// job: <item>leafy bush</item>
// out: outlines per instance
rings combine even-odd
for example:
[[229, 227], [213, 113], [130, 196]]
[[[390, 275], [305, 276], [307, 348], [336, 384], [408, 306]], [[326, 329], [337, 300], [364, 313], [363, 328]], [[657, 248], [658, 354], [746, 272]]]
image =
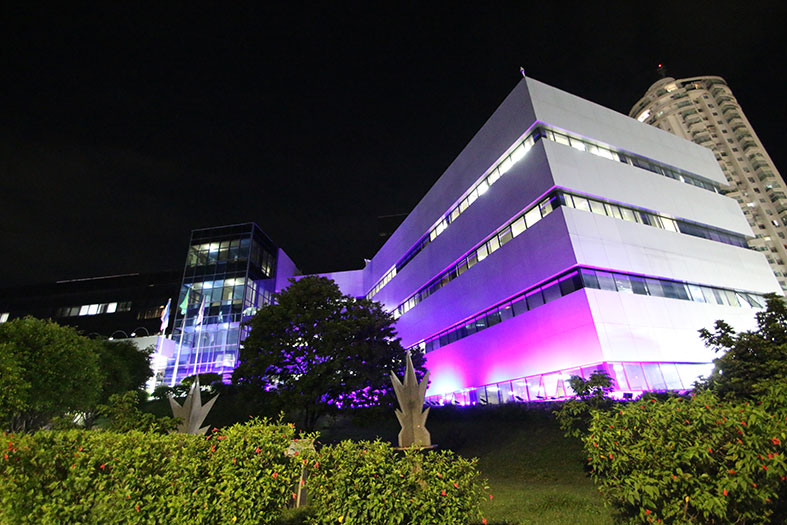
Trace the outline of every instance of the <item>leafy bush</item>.
[[311, 523], [373, 524], [448, 523], [464, 524], [480, 520], [480, 505], [485, 496], [485, 484], [475, 467], [477, 460], [467, 460], [448, 452], [409, 450], [397, 452], [383, 442], [358, 442], [344, 441], [336, 445], [323, 447], [318, 458], [310, 466], [310, 475], [307, 485], [313, 509]]
[[612, 389], [612, 379], [605, 371], [595, 370], [587, 381], [579, 376], [570, 376], [569, 385], [575, 393], [575, 398], [564, 402], [560, 409], [555, 413], [561, 428], [567, 437], [580, 438], [586, 434], [593, 410], [609, 409], [613, 404], [608, 394]]
[[608, 502], [633, 523], [655, 522], [672, 523], [787, 523], [787, 465], [785, 461], [785, 444], [787, 440], [787, 385], [772, 385], [758, 404], [745, 402], [721, 402], [713, 392], [705, 391], [687, 399], [676, 397], [662, 401], [652, 399], [620, 405], [614, 411], [594, 411], [588, 435], [583, 440], [594, 479]]
[[3, 455], [0, 459], [0, 523], [241, 523], [272, 523], [291, 499], [292, 490], [300, 474], [302, 459], [285, 457], [284, 451], [296, 435], [293, 426], [256, 420], [244, 425], [237, 425], [207, 437], [181, 434], [162, 435], [135, 431], [120, 433], [76, 430], [64, 431], [45, 431], [22, 435], [2, 434]]
[[109, 421], [108, 430], [119, 432], [125, 432], [135, 430], [144, 432], [165, 433], [175, 430], [180, 419], [166, 416], [157, 418], [154, 414], [141, 412], [138, 407], [139, 403], [139, 396], [137, 391], [129, 391], [123, 394], [114, 394], [110, 396], [108, 405], [98, 405], [97, 410], [98, 414], [106, 417]]

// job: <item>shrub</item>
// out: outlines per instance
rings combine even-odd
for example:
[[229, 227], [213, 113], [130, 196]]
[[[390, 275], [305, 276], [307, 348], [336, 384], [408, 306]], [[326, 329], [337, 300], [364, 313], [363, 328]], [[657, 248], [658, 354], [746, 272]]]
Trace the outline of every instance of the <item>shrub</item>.
[[614, 404], [607, 394], [612, 390], [612, 379], [605, 371], [597, 370], [591, 374], [590, 379], [586, 380], [579, 376], [570, 376], [569, 385], [575, 393], [575, 398], [564, 402], [561, 407], [556, 413], [556, 417], [563, 431], [567, 437], [580, 438], [586, 434], [593, 410], [608, 409]]
[[721, 402], [714, 393], [705, 391], [687, 399], [676, 397], [662, 401], [652, 399], [620, 405], [613, 411], [595, 411], [584, 443], [593, 477], [608, 502], [633, 523], [659, 522], [668, 523], [784, 523], [787, 519], [785, 503], [787, 496], [785, 445], [787, 441], [787, 386], [773, 385], [759, 404], [745, 402], [731, 403]]
[[254, 523], [272, 523], [290, 500], [293, 487], [300, 474], [301, 460], [285, 456], [284, 451], [296, 435], [293, 426], [256, 421], [234, 426], [206, 437], [182, 434], [164, 435], [134, 431], [123, 433], [75, 430], [63, 431], [44, 431], [18, 436], [2, 434], [4, 452], [0, 460], [0, 523]]
[[397, 452], [382, 442], [357, 442], [345, 441], [336, 445], [323, 447], [318, 458], [310, 466], [310, 475], [307, 485], [313, 509], [310, 523], [376, 524], [445, 523], [465, 524], [480, 520], [480, 505], [483, 500], [486, 488], [475, 466], [477, 460], [467, 460], [446, 451], [421, 451], [414, 449]]

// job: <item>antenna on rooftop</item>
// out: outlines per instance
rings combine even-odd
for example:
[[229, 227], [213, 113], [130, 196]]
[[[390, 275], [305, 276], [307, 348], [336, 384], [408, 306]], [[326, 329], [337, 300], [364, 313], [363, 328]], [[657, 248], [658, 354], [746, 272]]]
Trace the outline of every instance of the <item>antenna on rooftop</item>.
[[520, 67], [520, 72], [524, 79], [525, 75], [525, 72], [524, 67]]
[[657, 68], [657, 72], [659, 76], [659, 78], [665, 78], [666, 76], [666, 70], [663, 64], [659, 63]]

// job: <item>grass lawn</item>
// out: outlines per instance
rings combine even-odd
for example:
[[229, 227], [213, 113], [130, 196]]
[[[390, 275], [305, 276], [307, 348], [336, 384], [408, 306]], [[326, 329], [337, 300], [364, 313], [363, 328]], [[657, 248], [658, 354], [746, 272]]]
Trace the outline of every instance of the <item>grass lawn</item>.
[[[539, 408], [529, 408], [522, 406], [433, 409], [427, 422], [434, 443], [445, 449], [450, 449], [466, 457], [479, 457], [479, 469], [488, 480], [493, 498], [485, 504], [483, 511], [489, 525], [547, 524], [613, 524], [612, 513], [604, 507], [601, 497], [583, 470], [584, 455], [579, 443], [564, 437], [552, 415]], [[354, 421], [344, 421], [321, 431], [324, 443], [344, 439], [373, 439], [377, 437], [395, 444], [399, 427], [392, 412], [388, 418], [358, 416]]]

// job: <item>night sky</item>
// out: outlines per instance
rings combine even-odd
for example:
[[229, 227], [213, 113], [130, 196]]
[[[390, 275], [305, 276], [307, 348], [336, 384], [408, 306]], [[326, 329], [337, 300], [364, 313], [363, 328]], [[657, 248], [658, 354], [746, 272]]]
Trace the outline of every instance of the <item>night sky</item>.
[[106, 2], [86, 10], [3, 10], [0, 132], [0, 286], [123, 273], [181, 269], [191, 229], [255, 220], [305, 273], [361, 268], [380, 246], [375, 217], [410, 211], [520, 79], [520, 65], [533, 78], [626, 114], [655, 79], [658, 62], [677, 78], [709, 74], [725, 77], [783, 176], [787, 169], [785, 68], [787, 7], [781, 2], [631, 2], [612, 4], [520, 1], [515, 3], [480, 2], [471, 10], [446, 2], [443, 9], [369, 7], [353, 8], [343, 2], [281, 7], [266, 6], [197, 8], [190, 2], [168, 9], [149, 2], [147, 9]]

